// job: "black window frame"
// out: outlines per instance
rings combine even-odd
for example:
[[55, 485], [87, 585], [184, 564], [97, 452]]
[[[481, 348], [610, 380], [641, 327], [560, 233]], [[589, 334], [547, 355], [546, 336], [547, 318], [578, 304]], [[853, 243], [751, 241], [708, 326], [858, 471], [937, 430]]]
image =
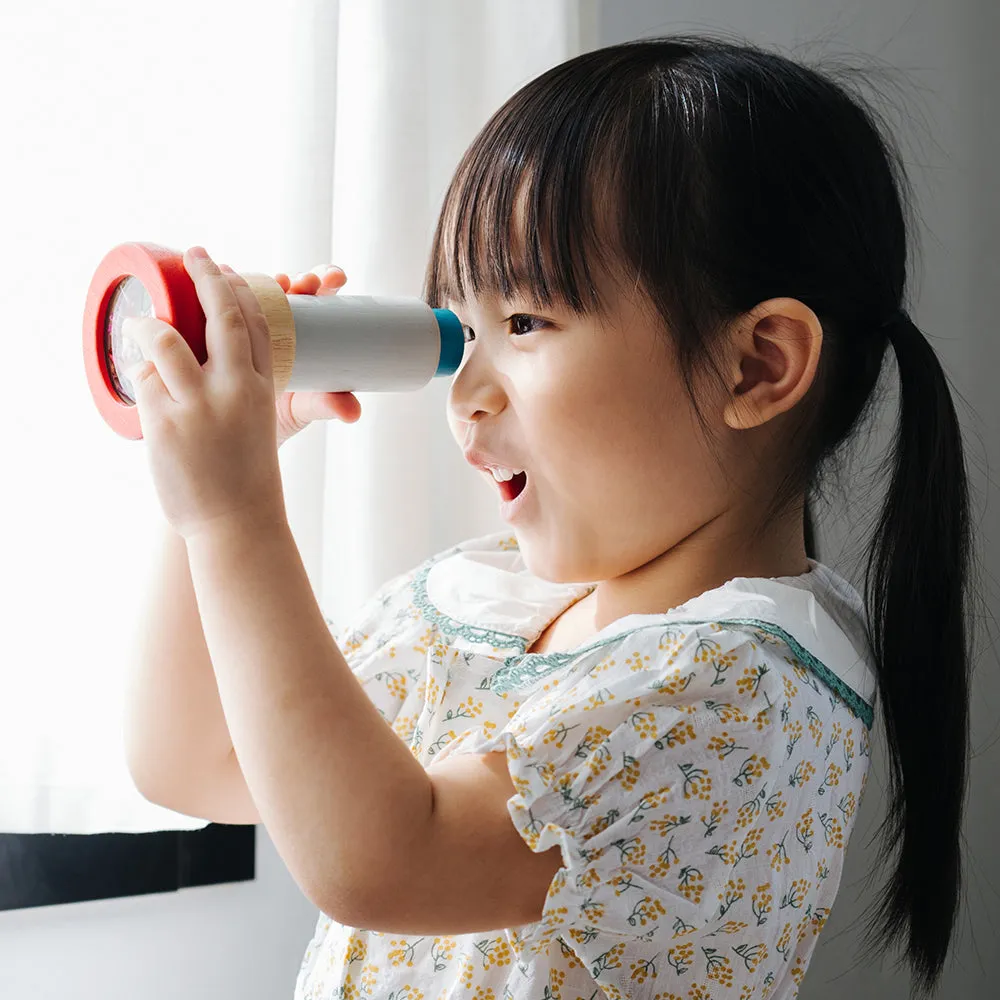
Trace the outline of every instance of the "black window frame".
[[253, 880], [255, 876], [256, 825], [210, 824], [202, 829], [142, 833], [70, 834], [20, 834], [0, 833], [0, 910], [13, 910], [175, 891], [185, 888]]

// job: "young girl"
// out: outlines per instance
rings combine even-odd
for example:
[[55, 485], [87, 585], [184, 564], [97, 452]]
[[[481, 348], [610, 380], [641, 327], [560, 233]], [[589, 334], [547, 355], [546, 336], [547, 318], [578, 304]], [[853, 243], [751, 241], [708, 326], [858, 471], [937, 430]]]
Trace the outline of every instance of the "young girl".
[[[934, 351], [900, 306], [906, 281], [908, 192], [899, 158], [872, 111], [829, 78], [773, 53], [703, 37], [644, 39], [587, 53], [545, 72], [511, 97], [471, 143], [448, 190], [433, 244], [424, 296], [429, 305], [453, 307], [467, 327], [466, 355], [450, 390], [448, 422], [473, 465], [494, 476], [511, 529], [463, 542], [386, 584], [338, 641], [372, 700], [422, 763], [503, 749], [516, 794], [507, 803], [513, 824], [533, 852], [559, 848], [561, 862], [536, 923], [453, 936], [409, 935], [339, 926], [322, 914], [297, 981], [298, 1000], [347, 996], [517, 998], [794, 998], [833, 903], [868, 771], [876, 697], [881, 703], [893, 779], [881, 855], [895, 863], [868, 927], [872, 951], [902, 939], [918, 988], [934, 986], [948, 950], [960, 888], [960, 822], [966, 770], [968, 661], [963, 607], [970, 543], [962, 440], [946, 380]], [[818, 559], [805, 499], [817, 495], [820, 472], [868, 413], [888, 345], [900, 370], [901, 414], [884, 508], [871, 540], [865, 599]]]
[[[296, 981], [296, 1000], [373, 997], [401, 1000], [591, 1000], [600, 996], [695, 1000], [795, 998], [834, 901], [867, 776], [876, 703], [884, 720], [891, 784], [881, 857], [893, 866], [867, 927], [872, 950], [902, 941], [918, 988], [933, 987], [947, 955], [960, 891], [960, 830], [968, 740], [966, 597], [970, 533], [962, 441], [944, 373], [932, 347], [903, 310], [910, 198], [899, 157], [873, 112], [833, 80], [771, 52], [703, 37], [673, 36], [614, 45], [573, 58], [528, 83], [495, 113], [466, 152], [445, 197], [423, 293], [428, 305], [453, 307], [467, 329], [466, 351], [448, 397], [448, 423], [471, 464], [495, 479], [508, 529], [456, 545], [386, 583], [336, 640], [359, 684], [428, 775], [459, 775], [461, 762], [490, 759], [491, 815], [458, 816], [454, 871], [431, 881], [403, 865], [389, 872], [399, 898], [321, 914]], [[901, 411], [884, 508], [872, 534], [863, 601], [847, 581], [818, 560], [807, 501], [820, 496], [821, 474], [869, 412], [889, 345], [899, 368]], [[478, 833], [513, 826], [518, 853], [492, 873], [491, 892], [469, 892], [467, 858], [503, 855]], [[266, 770], [239, 727], [232, 734], [243, 766]], [[523, 923], [497, 926], [511, 895], [523, 895]], [[223, 689], [228, 719], [241, 721], [235, 697]]]

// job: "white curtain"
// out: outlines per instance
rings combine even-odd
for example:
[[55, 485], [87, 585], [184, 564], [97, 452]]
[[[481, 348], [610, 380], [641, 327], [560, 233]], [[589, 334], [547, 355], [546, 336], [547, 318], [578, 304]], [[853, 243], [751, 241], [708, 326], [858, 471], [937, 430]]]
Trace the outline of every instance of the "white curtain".
[[[197, 243], [237, 270], [290, 273], [333, 261], [348, 273], [343, 294], [419, 295], [434, 224], [448, 180], [464, 148], [499, 103], [539, 72], [595, 45], [596, 0], [437, 0], [425, 4], [402, 0], [178, 0], [161, 5], [94, 0], [84, 4], [35, 0], [0, 14], [0, 134], [6, 139], [0, 174], [0, 268], [5, 277], [6, 386], [0, 397], [3, 456], [4, 587], [0, 602], [0, 833], [98, 833], [200, 828], [207, 822], [153, 806], [135, 791], [125, 765], [122, 730], [126, 678], [164, 524], [141, 443], [120, 438], [101, 420], [87, 389], [81, 354], [81, 313], [90, 279], [103, 254], [122, 241], [148, 241], [183, 249]], [[495, 495], [464, 462], [447, 428], [445, 409], [448, 379], [436, 379], [416, 393], [360, 393], [363, 415], [357, 424], [315, 425], [281, 448], [289, 520], [322, 608], [336, 623], [344, 622], [382, 581], [456, 541], [502, 528]]]

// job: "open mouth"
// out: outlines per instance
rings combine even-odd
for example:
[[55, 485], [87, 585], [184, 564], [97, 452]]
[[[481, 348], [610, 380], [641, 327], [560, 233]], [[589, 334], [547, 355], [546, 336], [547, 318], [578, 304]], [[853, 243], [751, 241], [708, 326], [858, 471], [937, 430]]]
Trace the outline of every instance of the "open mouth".
[[526, 472], [520, 472], [507, 481], [497, 481], [497, 485], [500, 490], [503, 501], [510, 501], [516, 498], [522, 491], [526, 484]]

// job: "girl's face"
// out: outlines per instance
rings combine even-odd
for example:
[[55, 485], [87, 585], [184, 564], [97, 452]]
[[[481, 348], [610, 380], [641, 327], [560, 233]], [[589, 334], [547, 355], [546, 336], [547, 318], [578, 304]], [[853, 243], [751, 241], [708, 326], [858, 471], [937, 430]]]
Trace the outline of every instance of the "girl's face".
[[[586, 582], [606, 580], [636, 571], [723, 513], [731, 502], [730, 490], [706, 444], [682, 381], [652, 315], [642, 309], [638, 296], [616, 295], [608, 283], [600, 289], [614, 309], [606, 319], [576, 317], [569, 309], [547, 309], [528, 301], [446, 302], [467, 328], [464, 358], [451, 383], [448, 401], [448, 423], [460, 447], [486, 452], [500, 464], [526, 469], [527, 479], [522, 505], [511, 524], [527, 567], [535, 575], [554, 582]], [[475, 473], [489, 478], [500, 504], [500, 488], [486, 472]]]

